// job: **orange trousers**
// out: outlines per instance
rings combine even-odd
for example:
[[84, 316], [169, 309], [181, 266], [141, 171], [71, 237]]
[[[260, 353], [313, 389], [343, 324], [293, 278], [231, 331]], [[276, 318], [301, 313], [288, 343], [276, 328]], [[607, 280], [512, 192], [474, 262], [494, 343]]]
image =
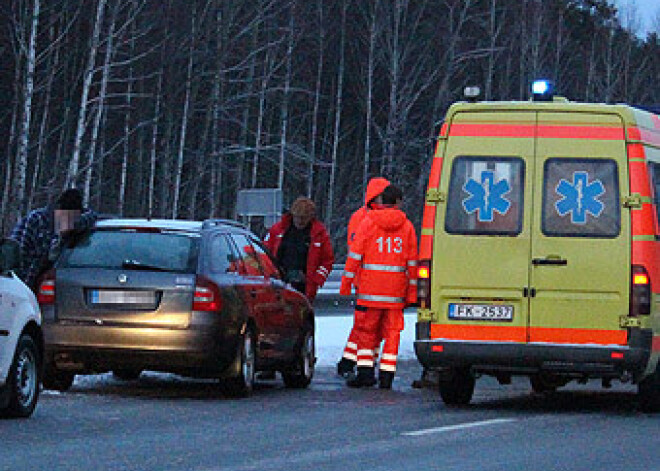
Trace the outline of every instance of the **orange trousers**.
[[381, 338], [385, 341], [382, 352], [382, 357], [380, 363], [380, 371], [386, 371], [395, 372], [400, 338], [400, 333], [404, 326], [403, 309], [399, 308], [393, 309], [358, 306], [355, 312], [355, 323], [354, 328], [357, 347], [357, 367], [374, 367], [374, 359], [376, 350], [380, 344]]

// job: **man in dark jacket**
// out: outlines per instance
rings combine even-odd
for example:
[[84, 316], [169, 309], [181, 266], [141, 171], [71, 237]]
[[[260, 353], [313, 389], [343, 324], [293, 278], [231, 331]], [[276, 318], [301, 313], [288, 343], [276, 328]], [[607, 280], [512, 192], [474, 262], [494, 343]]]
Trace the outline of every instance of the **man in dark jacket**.
[[21, 219], [12, 231], [10, 237], [20, 244], [22, 265], [16, 274], [34, 290], [38, 289], [36, 284], [40, 275], [51, 266], [62, 244], [72, 237], [91, 229], [97, 219], [97, 215], [92, 209], [83, 209], [82, 194], [78, 189], [72, 188], [64, 191], [58, 198], [55, 204], [30, 211], [27, 216]]
[[272, 226], [264, 241], [267, 247], [286, 271], [289, 282], [297, 289], [306, 295], [309, 300], [313, 302], [318, 289], [324, 284], [332, 268], [334, 257], [331, 241], [324, 226], [316, 217], [316, 208], [312, 200], [300, 196], [292, 205], [290, 212], [283, 215], [281, 220]]

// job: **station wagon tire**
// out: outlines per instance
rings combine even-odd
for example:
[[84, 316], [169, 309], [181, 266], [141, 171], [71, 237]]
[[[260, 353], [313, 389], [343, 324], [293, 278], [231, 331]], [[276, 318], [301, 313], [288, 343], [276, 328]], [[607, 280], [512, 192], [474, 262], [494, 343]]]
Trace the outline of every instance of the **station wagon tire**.
[[53, 367], [47, 367], [43, 379], [43, 389], [54, 390], [62, 392], [68, 391], [71, 387], [75, 378], [75, 373], [59, 370]]
[[454, 368], [446, 378], [442, 378], [439, 382], [439, 392], [444, 403], [449, 406], [463, 406], [469, 404], [473, 395], [475, 384], [475, 380], [468, 368]]
[[655, 373], [642, 380], [638, 386], [638, 396], [640, 409], [645, 412], [656, 413], [660, 412], [660, 365], [659, 363]]
[[313, 327], [308, 327], [303, 338], [293, 370], [288, 370], [281, 372], [286, 388], [302, 389], [308, 387], [312, 380], [314, 373], [316, 359], [315, 354], [315, 340]]
[[528, 378], [530, 379], [530, 384], [534, 393], [541, 394], [550, 394], [556, 392], [557, 388], [564, 386], [568, 383], [568, 381], [559, 377], [554, 376], [538, 375], [532, 375]]
[[142, 373], [142, 369], [123, 368], [121, 369], [116, 369], [112, 371], [113, 377], [120, 380], [125, 381], [133, 381], [138, 379]]
[[240, 362], [239, 373], [235, 376], [221, 380], [221, 389], [224, 394], [233, 397], [246, 397], [250, 396], [253, 390], [255, 379], [256, 353], [255, 342], [255, 337], [251, 329], [248, 327], [241, 339], [240, 351], [238, 353], [240, 356]]
[[39, 394], [40, 367], [41, 359], [39, 351], [33, 339], [29, 335], [25, 334], [20, 337], [8, 377], [8, 383], [10, 398], [8, 406], [5, 410], [0, 411], [0, 415], [11, 417], [24, 418], [29, 417], [33, 412], [36, 406]]

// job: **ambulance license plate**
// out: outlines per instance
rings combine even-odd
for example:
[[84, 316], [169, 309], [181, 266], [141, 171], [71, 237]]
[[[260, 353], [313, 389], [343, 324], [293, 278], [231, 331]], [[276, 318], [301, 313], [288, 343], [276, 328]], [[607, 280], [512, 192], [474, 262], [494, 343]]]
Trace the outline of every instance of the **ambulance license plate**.
[[448, 318], [455, 320], [475, 320], [498, 321], [511, 321], [513, 318], [513, 306], [509, 305], [494, 305], [472, 304], [459, 304], [451, 303], [449, 306]]

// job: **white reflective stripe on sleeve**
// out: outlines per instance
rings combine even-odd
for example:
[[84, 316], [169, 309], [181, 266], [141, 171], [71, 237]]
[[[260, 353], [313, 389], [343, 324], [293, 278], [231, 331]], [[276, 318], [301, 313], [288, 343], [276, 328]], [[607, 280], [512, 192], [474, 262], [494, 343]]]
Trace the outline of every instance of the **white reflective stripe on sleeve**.
[[372, 357], [373, 355], [373, 350], [367, 349], [361, 349], [363, 350], [358, 350], [358, 356], [367, 356]]
[[348, 352], [344, 352], [343, 357], [344, 358], [356, 362], [358, 358], [357, 359], [357, 355]]
[[362, 260], [362, 255], [354, 253], [355, 252], [349, 252], [348, 255], [348, 257], [352, 258], [359, 261], [360, 260]]
[[358, 345], [352, 342], [347, 342], [346, 347], [346, 348], [350, 348], [357, 351]]
[[382, 362], [379, 368], [382, 371], [395, 372], [396, 370], [396, 366], [394, 365], [384, 364]]
[[390, 354], [386, 353], [383, 353], [382, 358], [383, 361], [387, 360], [391, 360], [396, 361], [397, 359], [397, 355]]
[[373, 367], [374, 365], [374, 361], [371, 359], [358, 359], [357, 364], [358, 367]]
[[396, 272], [405, 272], [406, 268], [402, 266], [385, 265], [379, 264], [364, 264], [362, 269], [375, 271]]
[[355, 277], [355, 273], [345, 271], [343, 274], [344, 277], [349, 278], [353, 278]]
[[373, 295], [359, 294], [358, 299], [369, 301], [381, 302], [400, 303], [404, 303], [404, 298], [400, 297], [381, 296], [377, 295]]

